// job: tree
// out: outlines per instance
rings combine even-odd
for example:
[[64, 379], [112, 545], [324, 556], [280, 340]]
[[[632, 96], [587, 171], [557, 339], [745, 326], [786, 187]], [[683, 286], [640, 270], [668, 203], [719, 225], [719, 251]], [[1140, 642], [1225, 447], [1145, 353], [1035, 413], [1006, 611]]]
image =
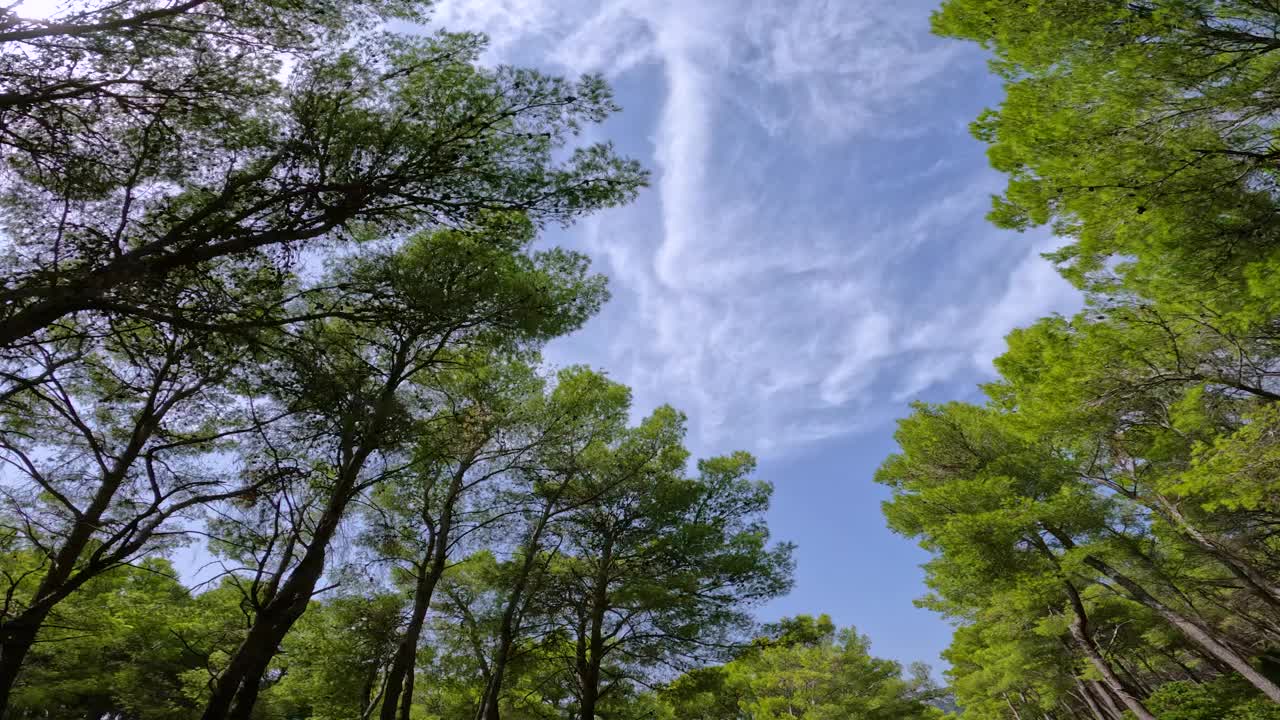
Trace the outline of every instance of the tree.
[[[969, 619], [994, 607], [1026, 606], [1048, 608], [1070, 619], [1058, 627], [1069, 632], [1072, 645], [1103, 679], [1109, 691], [1139, 717], [1153, 717], [1140, 703], [1141, 688], [1126, 675], [1128, 671], [1102, 651], [1092, 625], [1096, 610], [1090, 596], [1105, 588], [1137, 606], [1127, 612], [1150, 613], [1180, 635], [1217, 668], [1238, 673], [1265, 694], [1274, 693], [1274, 682], [1250, 663], [1242, 636], [1218, 619], [1212, 596], [1196, 597], [1201, 583], [1214, 588], [1213, 564], [1188, 563], [1176, 539], [1154, 531], [1120, 494], [1101, 494], [1089, 483], [1079, 481], [1071, 453], [1055, 454], [1046, 443], [1021, 440], [1008, 429], [1022, 420], [1021, 415], [1002, 416], [977, 407], [954, 404], [940, 407], [919, 406], [915, 417], [903, 423], [898, 436], [905, 453], [887, 461], [878, 478], [896, 491], [885, 512], [893, 528], [918, 538], [936, 555], [927, 568], [937, 608]], [[1032, 592], [1029, 602], [1014, 599]]]
[[[750, 479], [756, 463], [746, 452], [698, 462], [699, 477], [684, 478], [683, 418], [670, 408], [660, 408], [589, 475], [584, 487], [599, 498], [567, 514], [563, 531], [565, 560], [551, 567], [559, 577], [550, 586], [564, 607], [559, 612], [565, 627], [570, 627], [574, 650], [572, 663], [579, 716], [584, 720], [595, 719], [598, 705], [611, 693], [625, 691], [630, 683], [649, 681], [658, 668], [683, 668], [696, 661], [721, 658], [734, 647], [735, 637], [750, 626], [747, 607], [785, 592], [790, 582], [790, 545], [770, 547], [762, 516], [772, 490], [768, 484]], [[647, 459], [643, 465], [631, 459], [638, 454]]]
[[837, 630], [828, 617], [801, 616], [784, 620], [733, 661], [721, 666], [697, 670], [682, 676], [661, 691], [660, 696], [671, 709], [673, 716], [710, 720], [793, 718], [801, 720], [873, 720], [942, 718], [942, 712], [928, 704], [938, 694], [925, 668], [919, 668], [909, 680], [897, 663], [869, 655], [869, 641], [851, 629]]
[[1270, 390], [1277, 360], [1273, 338], [1263, 333], [1239, 334], [1223, 330], [1211, 318], [1158, 310], [1148, 306], [1130, 307], [1116, 305], [1101, 320], [1083, 313], [1070, 321], [1052, 317], [1010, 335], [1008, 352], [997, 361], [1004, 379], [988, 389], [1006, 407], [1017, 408], [1021, 431], [1028, 437], [1050, 437], [1080, 460], [1079, 478], [1145, 509], [1157, 524], [1223, 565], [1270, 614], [1280, 611], [1280, 589], [1274, 584], [1269, 538], [1257, 529], [1275, 510], [1257, 502], [1231, 510], [1220, 499], [1226, 494], [1251, 492], [1222, 473], [1209, 480], [1205, 472], [1212, 444], [1226, 449], [1226, 439], [1247, 426], [1254, 437], [1264, 430], [1276, 396]]
[[217, 456], [238, 436], [254, 432], [265, 419], [231, 400], [239, 343], [146, 321], [120, 320], [109, 340], [100, 347], [80, 347], [68, 362], [38, 346], [23, 354], [39, 367], [40, 380], [0, 404], [0, 459], [8, 479], [3, 492], [4, 524], [13, 548], [34, 558], [32, 565], [4, 578], [6, 601], [0, 614], [0, 710], [4, 705], [28, 652], [52, 610], [93, 579], [172, 539], [184, 516], [200, 506], [247, 492], [274, 480], [270, 474], [244, 478], [218, 469]]
[[[339, 0], [319, 4], [130, 1], [79, 5], [48, 21], [24, 20], [6, 10], [0, 25], [0, 148], [9, 169], [2, 187], [7, 267], [0, 289], [0, 412], [4, 416], [0, 453], [16, 481], [5, 489], [19, 537], [46, 557], [46, 563], [15, 581], [0, 627], [0, 710], [47, 612], [93, 577], [197, 529], [202, 509], [232, 497], [250, 499], [298, 477], [262, 442], [299, 405], [286, 398], [261, 413], [265, 390], [241, 360], [283, 368], [307, 342], [297, 338], [333, 319], [339, 327], [384, 323], [390, 309], [353, 286], [312, 285], [293, 271], [314, 266], [345, 241], [361, 245], [356, 255], [377, 255], [418, 229], [452, 228], [476, 242], [498, 238], [485, 252], [506, 253], [544, 222], [570, 222], [583, 213], [630, 199], [645, 175], [602, 143], [565, 153], [574, 133], [615, 110], [604, 82], [592, 76], [573, 82], [514, 68], [484, 69], [475, 63], [484, 40], [463, 34], [402, 37], [370, 30], [388, 17], [417, 18], [417, 2]], [[221, 472], [246, 437], [268, 452]], [[578, 259], [541, 257], [569, 272]], [[370, 253], [373, 238], [394, 238]]]
[[[170, 564], [154, 557], [133, 566], [117, 568], [88, 582], [41, 630], [38, 643], [27, 656], [26, 683], [16, 689], [11, 699], [10, 716], [16, 718], [54, 718], [115, 717], [143, 720], [174, 720], [187, 717], [197, 708], [186, 692], [186, 674], [203, 666], [207, 659], [184, 642], [183, 637], [201, 622], [195, 601], [178, 581]], [[17, 569], [12, 554], [6, 561], [6, 572], [12, 573]]]
[[[536, 643], [529, 641], [544, 629], [531, 627], [536, 621], [549, 617], [542, 590], [550, 579], [549, 568], [558, 555], [557, 525], [564, 514], [598, 499], [594, 493], [580, 490], [584, 475], [623, 436], [631, 399], [629, 389], [585, 368], [571, 368], [559, 373], [556, 386], [549, 395], [546, 418], [561, 419], [551, 442], [541, 443], [530, 466], [516, 475], [511, 513], [515, 525], [502, 529], [511, 536], [510, 559], [489, 576], [495, 604], [489, 640], [483, 644], [474, 639], [478, 663], [484, 670], [485, 682], [475, 716], [481, 720], [499, 720], [505, 691], [510, 685], [509, 672]], [[466, 626], [478, 634], [479, 626], [468, 610], [455, 603]], [[646, 454], [639, 458], [640, 468], [652, 457]]]
[[1097, 288], [1115, 287], [1113, 270], [1126, 286], [1153, 301], [1199, 299], [1223, 311], [1272, 314], [1276, 311], [1272, 268], [1276, 262], [1274, 174], [1275, 150], [1271, 119], [1278, 108], [1269, 89], [1276, 62], [1275, 23], [1280, 13], [1272, 3], [1258, 0], [1145, 0], [1141, 2], [1048, 0], [1019, 4], [989, 0], [948, 0], [934, 16], [935, 32], [982, 43], [994, 53], [992, 68], [1006, 80], [1006, 97], [998, 109], [985, 112], [974, 125], [975, 135], [989, 143], [992, 165], [1010, 177], [991, 217], [999, 224], [1017, 228], [1050, 222], [1071, 244], [1054, 256], [1080, 284]]
[[514, 475], [537, 468], [540, 448], [565, 441], [565, 433], [584, 420], [582, 409], [546, 398], [544, 382], [533, 369], [519, 361], [485, 358], [434, 375], [429, 383], [441, 396], [440, 415], [427, 421], [423, 440], [417, 451], [421, 456], [418, 470], [399, 481], [384, 484], [374, 495], [375, 512], [369, 526], [376, 556], [394, 562], [411, 584], [412, 610], [385, 680], [386, 689], [378, 715], [385, 720], [407, 720], [412, 702], [414, 667], [424, 626], [435, 590], [459, 546], [469, 537], [502, 520]]
[[447, 231], [420, 235], [401, 250], [352, 260], [335, 280], [348, 294], [330, 299], [378, 310], [380, 323], [319, 320], [302, 325], [281, 342], [280, 361], [264, 367], [264, 385], [278, 403], [294, 411], [294, 422], [273, 429], [280, 435], [265, 438], [261, 449], [278, 466], [297, 468], [302, 479], [282, 489], [260, 521], [266, 531], [253, 530], [220, 546], [232, 555], [247, 556], [253, 569], [247, 597], [255, 612], [250, 631], [214, 685], [204, 718], [247, 718], [260, 690], [261, 678], [284, 636], [306, 609], [325, 570], [327, 550], [354, 499], [397, 474], [414, 470], [414, 458], [406, 452], [416, 429], [434, 405], [432, 389], [414, 381], [449, 358], [449, 354], [477, 347], [532, 345], [577, 326], [597, 308], [603, 294], [602, 278], [587, 276], [583, 257], [555, 250], [524, 254], [533, 236], [530, 224], [498, 217], [483, 231]]
[[[146, 2], [112, 3], [48, 25], [21, 23], [40, 37], [12, 40], [37, 46], [6, 48], [14, 83], [40, 99], [22, 110], [30, 122], [10, 125], [23, 135], [2, 149], [19, 154], [3, 193], [10, 262], [3, 283], [0, 347], [27, 344], [57, 324], [55, 335], [118, 316], [159, 318], [203, 331], [280, 323], [285, 312], [272, 279], [291, 272], [301, 251], [374, 237], [403, 236], [423, 228], [472, 226], [483, 212], [516, 210], [536, 222], [570, 222], [582, 213], [628, 200], [644, 181], [643, 171], [602, 144], [576, 149], [564, 162], [554, 160], [583, 123], [598, 122], [615, 109], [603, 80], [589, 76], [574, 83], [516, 68], [484, 69], [475, 64], [484, 40], [466, 33], [407, 36], [355, 32], [364, 22], [417, 7], [410, 2], [332, 2], [297, 10], [289, 3], [242, 4], [209, 0], [168, 5]], [[275, 80], [285, 50], [292, 60], [286, 83]], [[28, 142], [26, 129], [37, 135], [52, 127], [56, 137]]]

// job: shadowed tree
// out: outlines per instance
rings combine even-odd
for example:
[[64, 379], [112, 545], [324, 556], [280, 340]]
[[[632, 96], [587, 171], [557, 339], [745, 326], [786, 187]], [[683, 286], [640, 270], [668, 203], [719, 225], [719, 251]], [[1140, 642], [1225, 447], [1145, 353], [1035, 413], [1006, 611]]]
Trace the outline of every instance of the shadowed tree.
[[281, 339], [278, 360], [262, 367], [264, 390], [294, 413], [290, 423], [274, 427], [265, 440], [275, 463], [300, 468], [303, 475], [252, 516], [257, 522], [242, 536], [221, 546], [235, 557], [248, 554], [253, 571], [248, 600], [255, 615], [247, 636], [213, 686], [204, 718], [247, 718], [259, 693], [262, 676], [285, 634], [307, 607], [325, 570], [326, 553], [353, 500], [386, 479], [416, 469], [410, 445], [436, 403], [429, 387], [414, 381], [458, 352], [489, 346], [516, 348], [537, 343], [576, 327], [597, 308], [604, 294], [602, 278], [587, 276], [584, 258], [557, 250], [526, 254], [533, 228], [520, 218], [494, 217], [483, 230], [438, 232], [418, 236], [399, 251], [352, 258], [338, 274], [348, 300], [378, 311], [382, 319], [377, 324], [330, 319], [305, 323]]

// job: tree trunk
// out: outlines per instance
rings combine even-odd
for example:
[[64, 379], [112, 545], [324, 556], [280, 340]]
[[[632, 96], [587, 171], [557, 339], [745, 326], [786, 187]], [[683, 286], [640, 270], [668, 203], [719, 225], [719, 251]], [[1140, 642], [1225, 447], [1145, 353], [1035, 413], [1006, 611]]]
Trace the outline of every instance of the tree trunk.
[[1260, 571], [1250, 563], [1240, 558], [1233, 544], [1211, 536], [1194, 525], [1173, 502], [1162, 496], [1156, 496], [1160, 512], [1181, 530], [1181, 534], [1224, 566], [1241, 582], [1250, 593], [1262, 601], [1275, 613], [1280, 613], [1280, 589], [1271, 582], [1265, 573]]
[[446, 568], [455, 505], [462, 488], [466, 473], [474, 459], [473, 455], [469, 462], [462, 462], [453, 476], [441, 510], [439, 527], [428, 546], [428, 557], [422, 562], [414, 595], [414, 603], [406, 630], [399, 643], [386, 679], [386, 690], [378, 720], [408, 720], [412, 701], [412, 688], [419, 640], [435, 589]]
[[1149, 695], [1151, 691], [1137, 675], [1133, 670], [1129, 668], [1120, 656], [1116, 656], [1115, 661], [1115, 666], [1126, 679], [1129, 687], [1138, 695], [1145, 697]]
[[1124, 712], [1119, 705], [1117, 697], [1105, 683], [1090, 680], [1088, 685], [1098, 700], [1106, 715], [1113, 720], [1125, 720], [1124, 716]]
[[255, 617], [248, 635], [235, 652], [228, 666], [218, 678], [202, 718], [206, 720], [248, 720], [257, 697], [261, 681], [272, 657], [277, 653], [279, 644], [306, 608], [322, 574], [328, 545], [347, 503], [333, 501], [322, 518], [303, 558], [277, 593]]
[[605, 615], [608, 610], [608, 591], [612, 562], [613, 537], [606, 538], [600, 561], [600, 567], [593, 581], [590, 610], [586, 665], [580, 684], [582, 696], [580, 700], [580, 720], [595, 720], [598, 700], [601, 668], [605, 652], [603, 634], [603, 626]]
[[33, 618], [21, 625], [8, 628], [11, 633], [0, 646], [0, 718], [7, 718], [8, 701], [26, 656], [34, 644], [40, 627], [43, 623], [46, 612], [38, 618]]
[[1139, 720], [1158, 720], [1155, 716], [1148, 710], [1121, 678], [1117, 674], [1095, 645], [1088, 628], [1088, 616], [1078, 592], [1069, 580], [1064, 579], [1063, 583], [1072, 607], [1074, 618], [1070, 626], [1071, 634], [1079, 647], [1105, 680], [1109, 688]]
[[598, 669], [593, 667], [589, 664], [586, 674], [582, 679], [584, 684], [581, 691], [582, 695], [580, 702], [580, 720], [595, 720], [598, 695], [599, 674]]
[[[1121, 586], [1132, 600], [1153, 610], [1211, 656], [1237, 672], [1274, 702], [1280, 703], [1280, 686], [1270, 680], [1206, 627], [1169, 606], [1150, 593], [1140, 584], [1096, 556], [1088, 555], [1083, 558], [1085, 563]], [[1053, 528], [1045, 528], [1067, 549], [1075, 548], [1075, 542], [1067, 535]]]
[[414, 687], [415, 683], [415, 673], [411, 671], [405, 680], [400, 707], [400, 718], [403, 720], [408, 720], [411, 711]]
[[408, 709], [411, 704], [411, 678], [415, 671], [418, 644], [435, 587], [443, 570], [443, 563], [440, 563], [440, 573], [436, 569], [436, 563], [432, 562], [429, 566], [423, 568], [415, 588], [414, 604], [404, 635], [399, 642], [386, 678], [386, 689], [379, 714], [379, 720], [396, 720], [398, 715], [402, 720], [407, 720]]
[[[358, 436], [343, 435], [339, 445], [337, 470], [335, 483], [302, 557], [285, 582], [275, 591], [255, 618], [247, 636], [216, 683], [201, 720], [249, 720], [266, 670], [280, 643], [297, 620], [305, 612], [324, 570], [328, 546], [336, 532], [348, 506], [358, 491], [358, 479], [385, 426], [408, 361], [409, 345], [406, 341], [397, 351], [371, 412], [363, 418], [369, 422]], [[354, 428], [361, 423], [351, 422], [343, 424]]]
[[1120, 585], [1133, 600], [1151, 609], [1211, 655], [1239, 674], [1274, 702], [1280, 702], [1280, 686], [1270, 680], [1224, 642], [1220, 640], [1207, 628], [1162, 602], [1138, 583], [1100, 559], [1092, 556], [1086, 556], [1085, 562]]
[[286, 580], [256, 616], [247, 636], [234, 653], [228, 665], [216, 682], [201, 720], [247, 720], [256, 701], [260, 683], [271, 658], [277, 653], [279, 644], [306, 608], [323, 573], [328, 545], [335, 533], [353, 493], [356, 478], [369, 452], [363, 450], [354, 456], [341, 475], [340, 482], [333, 492], [302, 558]]
[[1077, 676], [1074, 679], [1080, 700], [1084, 703], [1095, 720], [1114, 720], [1106, 715], [1098, 703], [1089, 690]]
[[542, 535], [550, 521], [558, 499], [558, 494], [546, 500], [539, 519], [526, 542], [524, 556], [521, 569], [512, 587], [500, 622], [498, 643], [489, 681], [486, 686], [477, 715], [480, 720], [500, 720], [499, 703], [506, 670], [519, 623], [519, 610], [527, 584], [534, 566]]
[[1022, 716], [1017, 709], [1010, 699], [1007, 693], [1002, 693], [1002, 696], [1005, 700], [1007, 705], [1011, 711], [1015, 720], [1022, 720]]
[[[1134, 714], [1140, 720], [1157, 720], [1116, 673], [1094, 643], [1089, 628], [1088, 614], [1079, 593], [1070, 579], [1062, 572], [1057, 557], [1040, 535], [1036, 532], [1027, 538], [1046, 558], [1054, 567], [1066, 592], [1072, 611], [1073, 619], [1070, 625], [1070, 631], [1074, 641], [1085, 656], [1104, 678], [1108, 686]], [[1059, 537], [1059, 541], [1065, 545], [1072, 541], [1068, 538]]]
[[0, 718], [7, 714], [8, 700], [24, 661], [51, 610], [85, 583], [112, 566], [108, 563], [93, 572], [86, 570], [75, 574], [75, 566], [82, 558], [112, 501], [122, 484], [129, 469], [154, 429], [155, 423], [139, 423], [123, 455], [103, 478], [88, 507], [76, 520], [33, 594], [32, 603], [9, 620], [0, 623]]
[[1172, 651], [1167, 651], [1157, 648], [1157, 652], [1168, 659], [1179, 668], [1186, 677], [1187, 680], [1200, 684], [1201, 679], [1185, 662], [1176, 656], [1176, 649]]

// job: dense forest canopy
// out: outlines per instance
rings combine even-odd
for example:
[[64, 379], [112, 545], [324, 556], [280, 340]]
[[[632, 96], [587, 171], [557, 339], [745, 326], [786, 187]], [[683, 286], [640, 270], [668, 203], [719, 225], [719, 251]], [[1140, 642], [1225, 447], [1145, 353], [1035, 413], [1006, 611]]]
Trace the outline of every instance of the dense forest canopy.
[[936, 33], [982, 43], [1005, 84], [1005, 101], [978, 118], [972, 128], [1009, 184], [994, 203], [991, 220], [1011, 228], [1050, 225], [1066, 245], [1051, 256], [1086, 295], [1087, 308], [1073, 317], [1049, 317], [1011, 334], [983, 404], [919, 404], [898, 429], [901, 452], [884, 463], [877, 478], [894, 493], [884, 510], [891, 526], [929, 549], [927, 605], [957, 622], [948, 676], [965, 718], [1267, 718], [1280, 716], [1280, 569], [1276, 529], [1280, 520], [1275, 439], [1280, 431], [1280, 313], [1275, 119], [1280, 6], [1270, 0], [1034, 1], [948, 0], [933, 16]]
[[[648, 181], [641, 165], [581, 136], [618, 110], [602, 77], [567, 78], [481, 62], [485, 37], [431, 27], [427, 3], [404, 0], [125, 0], [77, 3], [45, 20], [0, 10], [0, 300], [0, 717], [107, 720], [519, 720], [528, 719], [857, 720], [1257, 720], [1280, 718], [1280, 159], [1274, 118], [1280, 110], [1280, 5], [1272, 0], [947, 0], [934, 15], [934, 32], [985, 46], [1006, 97], [972, 126], [1009, 182], [990, 216], [1003, 227], [1051, 226], [1064, 245], [1051, 257], [1088, 298], [1086, 310], [1013, 331], [982, 403], [915, 404], [879, 474], [889, 526], [927, 549], [925, 605], [955, 623], [943, 688], [928, 669], [873, 657], [869, 638], [815, 614], [758, 625], [752, 610], [791, 589], [794, 547], [772, 539], [764, 519], [773, 491], [746, 450], [691, 460], [684, 414], [672, 407], [634, 408], [631, 391], [597, 368], [545, 366], [540, 351], [598, 313], [609, 291], [584, 254], [540, 242], [542, 229], [631, 201]], [[202, 566], [182, 569], [173, 558], [194, 547]]]

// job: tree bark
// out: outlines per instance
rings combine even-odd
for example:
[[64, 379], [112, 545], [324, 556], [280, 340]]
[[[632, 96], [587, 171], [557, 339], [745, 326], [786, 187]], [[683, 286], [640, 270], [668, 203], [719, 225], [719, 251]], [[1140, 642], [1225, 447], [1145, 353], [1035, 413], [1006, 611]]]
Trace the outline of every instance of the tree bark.
[[1169, 606], [1150, 593], [1141, 585], [1104, 561], [1093, 556], [1086, 556], [1084, 562], [1113, 580], [1124, 589], [1130, 598], [1154, 611], [1204, 650], [1239, 674], [1274, 702], [1280, 703], [1280, 686], [1270, 680], [1206, 627]]
[[1124, 720], [1124, 712], [1118, 703], [1117, 697], [1104, 682], [1090, 680], [1089, 686], [1099, 701], [1106, 714], [1113, 720]]
[[580, 700], [580, 720], [595, 720], [598, 700], [601, 668], [605, 653], [603, 633], [603, 626], [605, 615], [608, 610], [608, 591], [613, 553], [613, 537], [606, 538], [600, 561], [600, 568], [593, 580], [589, 624], [586, 665], [580, 681], [582, 696]]
[[[336, 532], [348, 506], [359, 490], [359, 478], [368, 459], [378, 446], [396, 399], [396, 392], [404, 380], [412, 344], [416, 338], [402, 339], [389, 366], [376, 399], [362, 418], [344, 417], [335, 482], [302, 558], [257, 614], [246, 638], [216, 682], [201, 720], [249, 720], [268, 664], [278, 651], [279, 644], [306, 609], [324, 572], [328, 546]], [[368, 421], [361, 430], [361, 419]]]
[[1157, 720], [1115, 671], [1094, 643], [1088, 627], [1088, 616], [1078, 592], [1070, 581], [1064, 578], [1063, 582], [1073, 611], [1074, 618], [1070, 627], [1072, 636], [1081, 650], [1103, 677], [1108, 687], [1139, 720]]
[[454, 514], [454, 507], [461, 492], [466, 473], [475, 457], [463, 463], [453, 475], [441, 508], [439, 526], [428, 546], [428, 554], [421, 564], [414, 594], [414, 603], [405, 632], [399, 643], [386, 679], [386, 690], [379, 716], [380, 720], [408, 720], [412, 701], [412, 677], [415, 671], [418, 644], [435, 589], [446, 568]]
[[1095, 720], [1112, 720], [1114, 719], [1106, 715], [1096, 699], [1082, 681], [1077, 676], [1074, 680], [1079, 698], [1084, 703]]
[[512, 587], [500, 622], [498, 644], [491, 670], [490, 680], [486, 686], [477, 715], [480, 720], [500, 720], [499, 702], [512, 647], [519, 628], [519, 609], [524, 599], [524, 593], [533, 570], [543, 534], [554, 512], [559, 494], [546, 500], [538, 520], [525, 543], [525, 551], [521, 568]]
[[39, 629], [47, 615], [47, 612], [37, 617], [24, 618], [23, 624], [9, 627], [10, 634], [0, 646], [0, 718], [7, 717], [8, 701], [26, 656], [34, 644]]

